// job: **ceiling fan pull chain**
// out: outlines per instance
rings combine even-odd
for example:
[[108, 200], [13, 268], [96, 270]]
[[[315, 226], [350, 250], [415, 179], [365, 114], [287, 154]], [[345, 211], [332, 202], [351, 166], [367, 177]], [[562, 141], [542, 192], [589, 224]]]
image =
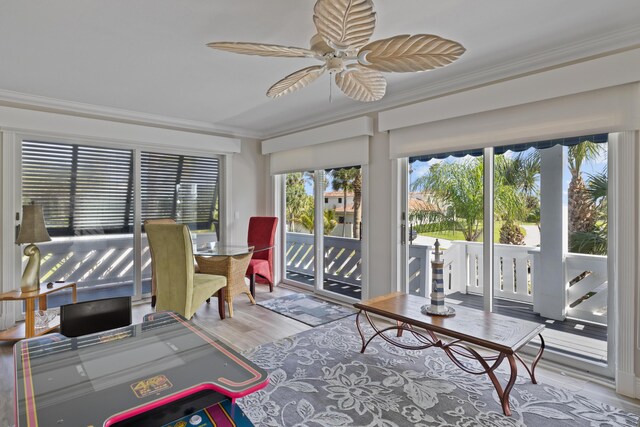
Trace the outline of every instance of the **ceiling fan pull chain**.
[[333, 74], [331, 72], [329, 75], [329, 80], [328, 78], [329, 84], [329, 102], [332, 103], [332, 78]]

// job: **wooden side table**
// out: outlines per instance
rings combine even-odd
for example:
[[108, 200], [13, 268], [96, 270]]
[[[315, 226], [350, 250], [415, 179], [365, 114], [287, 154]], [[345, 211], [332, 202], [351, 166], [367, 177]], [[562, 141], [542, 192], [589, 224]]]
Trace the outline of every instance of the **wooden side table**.
[[7, 341], [17, 341], [28, 338], [45, 334], [55, 329], [59, 326], [59, 316], [52, 320], [49, 325], [43, 328], [35, 329], [35, 300], [39, 298], [39, 310], [47, 310], [47, 295], [67, 288], [72, 288], [72, 297], [73, 303], [77, 303], [77, 292], [76, 283], [65, 283], [54, 283], [52, 288], [47, 288], [46, 285], [41, 285], [39, 291], [27, 292], [22, 292], [19, 290], [12, 291], [0, 294], [0, 301], [25, 301], [25, 323], [20, 322], [15, 326], [4, 331], [0, 332], [0, 340]]

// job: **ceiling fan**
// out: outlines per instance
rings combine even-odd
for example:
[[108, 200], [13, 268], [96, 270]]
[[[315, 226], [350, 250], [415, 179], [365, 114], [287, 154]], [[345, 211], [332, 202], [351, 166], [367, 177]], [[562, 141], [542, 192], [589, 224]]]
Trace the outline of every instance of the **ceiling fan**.
[[234, 42], [213, 42], [206, 45], [215, 49], [241, 54], [274, 57], [306, 57], [318, 59], [325, 64], [307, 67], [290, 74], [269, 88], [267, 96], [276, 98], [307, 86], [327, 71], [335, 76], [335, 83], [346, 95], [358, 101], [368, 102], [380, 100], [385, 94], [387, 83], [381, 72], [415, 72], [424, 71], [447, 65], [459, 58], [466, 50], [459, 43], [430, 34], [400, 35], [371, 42], [369, 40], [375, 30], [376, 16], [372, 0], [316, 0], [313, 19], [317, 32], [311, 39], [310, 49], [269, 44]]

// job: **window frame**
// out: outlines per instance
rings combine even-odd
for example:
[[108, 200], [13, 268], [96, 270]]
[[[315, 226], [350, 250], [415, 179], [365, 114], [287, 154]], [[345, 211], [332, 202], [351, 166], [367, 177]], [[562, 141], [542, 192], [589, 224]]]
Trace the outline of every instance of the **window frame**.
[[[142, 294], [141, 261], [141, 238], [142, 232], [140, 211], [141, 207], [140, 159], [142, 151], [198, 157], [214, 158], [219, 160], [218, 207], [219, 241], [226, 242], [231, 219], [232, 203], [227, 198], [230, 192], [232, 176], [231, 169], [231, 153], [216, 151], [204, 152], [200, 149], [185, 147], [165, 145], [160, 146], [152, 143], [85, 136], [69, 136], [46, 132], [38, 133], [5, 130], [0, 133], [4, 147], [10, 146], [10, 149], [4, 148], [2, 158], [3, 170], [7, 171], [2, 179], [5, 185], [12, 190], [10, 203], [3, 203], [3, 217], [8, 219], [4, 226], [10, 224], [12, 230], [20, 223], [22, 207], [22, 141], [40, 141], [61, 144], [77, 144], [100, 148], [132, 150], [133, 156], [133, 203], [134, 273], [134, 302], [148, 296]], [[19, 283], [22, 272], [22, 249], [11, 240], [3, 243], [7, 254], [13, 254], [6, 263], [12, 267], [5, 269], [4, 279], [9, 283]], [[23, 318], [22, 313], [16, 312], [13, 318], [19, 320]], [[6, 179], [10, 173], [11, 179]]]
[[[608, 378], [614, 378], [614, 369], [620, 350], [616, 345], [619, 327], [614, 321], [613, 313], [619, 311], [619, 306], [615, 305], [615, 295], [618, 291], [618, 283], [611, 267], [616, 255], [615, 247], [618, 243], [618, 237], [615, 233], [616, 223], [615, 211], [621, 207], [616, 204], [622, 202], [615, 198], [620, 176], [614, 165], [620, 160], [618, 152], [629, 147], [620, 148], [617, 144], [618, 138], [631, 140], [626, 144], [632, 146], [637, 140], [633, 132], [603, 132], [592, 135], [600, 137], [606, 135], [606, 140], [598, 139], [598, 143], [606, 143], [608, 148], [607, 165], [609, 184], [608, 196], [609, 248], [607, 256], [609, 289], [607, 304], [614, 309], [608, 310], [608, 336], [607, 345], [608, 357], [605, 365], [563, 354], [556, 353], [552, 349], [544, 354], [546, 359], [563, 364], [571, 363], [580, 368]], [[494, 171], [495, 149], [499, 148], [503, 150], [499, 155], [510, 149], [504, 144], [467, 151], [481, 152], [484, 164], [483, 187], [484, 200], [483, 233], [483, 310], [492, 313], [494, 298], [493, 292], [494, 272], [493, 236], [494, 232]], [[401, 243], [395, 246], [399, 264], [395, 272], [401, 284], [400, 288], [401, 292], [407, 292], [409, 284], [408, 267], [408, 250], [410, 246], [408, 220], [409, 207], [408, 203], [410, 175], [410, 159], [414, 157], [425, 157], [434, 154], [433, 159], [445, 154], [429, 153], [427, 154], [400, 158], [395, 161], [396, 173], [394, 177], [395, 183], [400, 185], [403, 191], [396, 197], [398, 209], [395, 219], [402, 228], [399, 235]], [[528, 344], [523, 348], [523, 353], [533, 356], [537, 350], [534, 345]], [[585, 141], [591, 134], [585, 131], [584, 135], [574, 137], [557, 139], [579, 140], [578, 144]], [[566, 144], [558, 144], [536, 147], [536, 149], [544, 149], [555, 146], [566, 146]], [[534, 147], [533, 143], [522, 143], [515, 146], [529, 145]], [[573, 253], [567, 249], [565, 254]]]

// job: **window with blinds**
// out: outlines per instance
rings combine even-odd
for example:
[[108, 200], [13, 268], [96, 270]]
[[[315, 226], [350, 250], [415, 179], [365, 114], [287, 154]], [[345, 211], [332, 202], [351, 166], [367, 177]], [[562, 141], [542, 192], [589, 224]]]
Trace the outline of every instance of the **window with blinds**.
[[[94, 234], [129, 234], [133, 232], [134, 207], [133, 150], [103, 148], [76, 144], [53, 143], [37, 141], [22, 141], [22, 189], [23, 203], [35, 202], [42, 205], [48, 231], [51, 236], [70, 236]], [[179, 223], [188, 224], [192, 230], [217, 231], [218, 225], [219, 181], [220, 159], [146, 152], [141, 152], [141, 220], [157, 218], [173, 218]]]
[[131, 150], [102, 148], [75, 144], [67, 144], [31, 141], [22, 141], [22, 191], [23, 203], [35, 202], [42, 205], [48, 231], [51, 236], [67, 236], [97, 234], [131, 233], [133, 221], [133, 181], [132, 177], [133, 159]]
[[188, 224], [192, 230], [202, 230], [217, 231], [218, 225], [219, 182], [220, 164], [219, 159], [146, 152], [141, 152], [141, 193], [142, 219], [167, 218], [173, 218], [179, 223]]

